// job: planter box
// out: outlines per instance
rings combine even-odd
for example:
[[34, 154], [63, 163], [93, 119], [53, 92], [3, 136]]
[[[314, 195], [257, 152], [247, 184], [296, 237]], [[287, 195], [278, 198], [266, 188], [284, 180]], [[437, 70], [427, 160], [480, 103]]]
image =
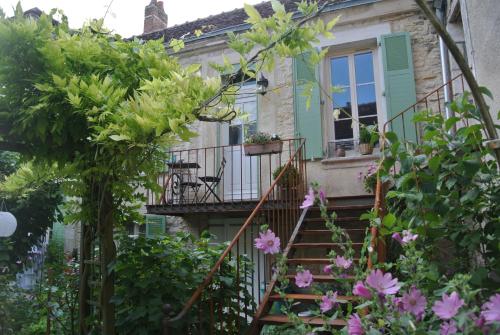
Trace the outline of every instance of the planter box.
[[244, 151], [246, 156], [255, 156], [267, 154], [280, 153], [282, 152], [283, 142], [281, 141], [272, 141], [274, 142], [270, 142], [263, 144], [244, 144]]

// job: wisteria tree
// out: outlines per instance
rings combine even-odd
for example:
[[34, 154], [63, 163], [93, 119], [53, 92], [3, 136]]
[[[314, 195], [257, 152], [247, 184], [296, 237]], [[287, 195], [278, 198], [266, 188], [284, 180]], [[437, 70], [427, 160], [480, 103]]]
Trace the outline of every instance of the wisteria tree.
[[[234, 117], [231, 106], [237, 84], [234, 79], [244, 73], [253, 77], [250, 67], [271, 69], [277, 59], [310, 52], [312, 62], [319, 62], [324, 53], [318, 53], [314, 47], [319, 35], [330, 37], [335, 20], [327, 24], [320, 20], [314, 20], [329, 2], [324, 2], [320, 8], [316, 3], [303, 1], [298, 5], [299, 19], [294, 19], [279, 1], [272, 1], [274, 15], [265, 19], [251, 6], [245, 6], [251, 28], [243, 34], [228, 36], [228, 46], [241, 55], [240, 67], [223, 85], [219, 77], [201, 78], [198, 65], [180, 66], [174, 52], [183, 45], [182, 41], [156, 41], [127, 40], [104, 29], [102, 20], [90, 22], [77, 30], [70, 29], [66, 17], [54, 22], [55, 11], [36, 20], [24, 17], [22, 9], [18, 6], [14, 17], [6, 19], [2, 13], [0, 22], [0, 150], [16, 151], [35, 162], [47, 162], [64, 172], [67, 182], [65, 189], [67, 193], [80, 199], [78, 217], [82, 224], [83, 242], [81, 246], [81, 259], [90, 259], [91, 241], [98, 240], [102, 254], [101, 263], [102, 280], [100, 298], [103, 334], [114, 334], [114, 307], [110, 300], [114, 291], [113, 263], [116, 253], [113, 237], [114, 228], [126, 219], [131, 205], [142, 199], [136, 193], [137, 187], [155, 188], [155, 179], [167, 147], [179, 140], [186, 141], [196, 135], [187, 128], [194, 120], [211, 121], [224, 121]], [[90, 310], [87, 300], [89, 295], [89, 266], [82, 262], [80, 292], [80, 321], [81, 333], [87, 333], [86, 321]], [[231, 65], [225, 62], [218, 69], [226, 72]], [[165, 51], [164, 42], [173, 47], [169, 52]], [[214, 105], [227, 107], [214, 109]]]

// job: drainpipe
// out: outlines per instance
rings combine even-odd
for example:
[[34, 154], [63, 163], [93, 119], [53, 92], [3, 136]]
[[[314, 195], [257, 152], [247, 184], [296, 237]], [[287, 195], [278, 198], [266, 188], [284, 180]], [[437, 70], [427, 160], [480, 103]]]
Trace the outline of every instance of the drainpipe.
[[[454, 113], [449, 107], [449, 103], [451, 103], [453, 95], [452, 88], [452, 83], [450, 83], [451, 77], [451, 71], [449, 57], [449, 53], [448, 48], [444, 42], [443, 38], [439, 36], [440, 55], [442, 75], [442, 80], [444, 85], [444, 98], [446, 106], [445, 107], [445, 118], [448, 119], [454, 117]], [[443, 25], [446, 28], [446, 18], [445, 14], [446, 2], [442, 0], [434, 0], [434, 6], [436, 9], [436, 15]], [[456, 130], [455, 124], [450, 130], [450, 134], [455, 134]], [[445, 84], [449, 83], [449, 86]]]

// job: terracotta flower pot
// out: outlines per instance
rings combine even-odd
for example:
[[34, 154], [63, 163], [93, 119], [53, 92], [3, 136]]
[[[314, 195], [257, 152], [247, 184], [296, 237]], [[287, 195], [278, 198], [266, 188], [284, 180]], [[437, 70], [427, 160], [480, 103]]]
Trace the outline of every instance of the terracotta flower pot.
[[367, 143], [360, 143], [359, 146], [359, 151], [361, 155], [368, 155], [373, 153], [373, 147], [371, 144]]

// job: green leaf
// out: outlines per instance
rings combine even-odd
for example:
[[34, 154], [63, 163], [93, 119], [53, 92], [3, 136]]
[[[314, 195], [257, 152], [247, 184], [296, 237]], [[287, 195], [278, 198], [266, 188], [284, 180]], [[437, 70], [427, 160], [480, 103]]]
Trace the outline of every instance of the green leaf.
[[437, 172], [437, 171], [440, 166], [441, 162], [441, 157], [439, 156], [435, 156], [431, 158], [428, 163], [429, 167], [433, 172]]
[[456, 123], [460, 121], [460, 118], [455, 116], [453, 117], [451, 117], [445, 121], [445, 127], [446, 131], [449, 131]]
[[258, 11], [256, 10], [254, 6], [248, 4], [244, 4], [244, 9], [249, 18], [245, 21], [251, 24], [255, 24], [262, 20], [262, 18]]
[[383, 218], [382, 223], [382, 225], [388, 228], [392, 228], [396, 221], [396, 219], [395, 214], [389, 213]]
[[172, 48], [174, 52], [178, 52], [184, 48], [185, 46], [184, 41], [180, 39], [175, 39], [175, 38], [170, 41], [169, 46], [170, 47]]
[[130, 137], [126, 135], [110, 135], [109, 138], [111, 138], [113, 140], [118, 142], [119, 141], [123, 141], [130, 140]]
[[493, 94], [491, 92], [487, 87], [482, 86], [480, 87], [479, 88], [480, 92], [485, 95], [487, 95], [490, 99], [494, 100]]

